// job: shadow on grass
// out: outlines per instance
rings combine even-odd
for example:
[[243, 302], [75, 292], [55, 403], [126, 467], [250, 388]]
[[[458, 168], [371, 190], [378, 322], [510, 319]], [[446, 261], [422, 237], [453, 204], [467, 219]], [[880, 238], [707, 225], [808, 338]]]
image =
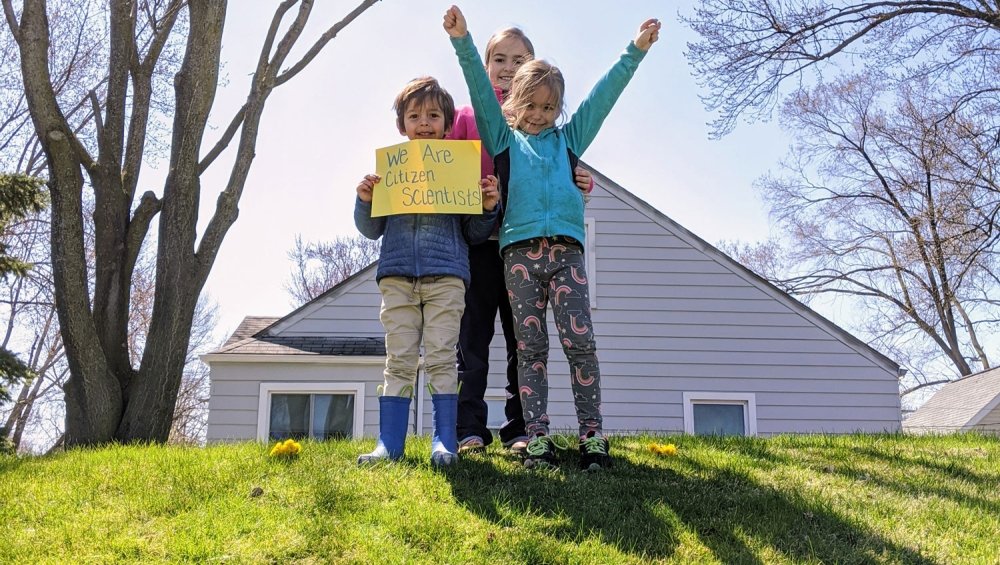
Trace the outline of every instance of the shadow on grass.
[[[896, 450], [890, 452], [869, 448], [857, 450], [858, 455], [868, 459], [886, 464], [893, 468], [909, 469], [910, 472], [893, 477], [878, 472], [868, 473], [859, 464], [849, 468], [836, 467], [836, 472], [840, 475], [869, 483], [895, 492], [904, 496], [913, 496], [921, 494], [932, 494], [955, 502], [965, 507], [984, 508], [995, 514], [1000, 514], [1000, 502], [995, 495], [996, 491], [1000, 486], [1000, 473], [974, 470], [970, 464], [957, 462], [951, 459], [935, 460], [925, 454], [914, 455]], [[976, 496], [956, 487], [953, 483], [964, 483], [972, 487], [968, 490], [984, 493], [984, 496]], [[928, 478], [926, 474], [937, 476], [939, 480]]]
[[[931, 560], [829, 510], [821, 501], [806, 500], [729, 469], [706, 466], [683, 458], [672, 459], [669, 465], [660, 466], [617, 457], [613, 469], [593, 475], [578, 472], [575, 457], [563, 457], [563, 468], [556, 472], [509, 471], [494, 465], [488, 457], [467, 459], [449, 475], [454, 498], [468, 510], [500, 526], [510, 526], [518, 516], [533, 515], [551, 518], [552, 527], [541, 533], [562, 541], [577, 542], [592, 536], [622, 552], [646, 559], [667, 559], [676, 552], [682, 536], [694, 534], [723, 563], [763, 563], [780, 555], [793, 561], [860, 563], [879, 561], [932, 564]], [[772, 462], [781, 457], [751, 443], [743, 445], [749, 457]]]

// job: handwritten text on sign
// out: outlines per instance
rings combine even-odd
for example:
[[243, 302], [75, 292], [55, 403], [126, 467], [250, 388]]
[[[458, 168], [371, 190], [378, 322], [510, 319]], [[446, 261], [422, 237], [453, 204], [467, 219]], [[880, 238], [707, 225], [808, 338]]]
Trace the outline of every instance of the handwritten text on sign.
[[412, 140], [400, 144], [376, 150], [376, 172], [382, 180], [375, 185], [373, 195], [372, 217], [409, 213], [447, 213], [482, 214], [482, 194], [479, 186], [481, 161], [480, 156], [480, 141], [427, 140]]

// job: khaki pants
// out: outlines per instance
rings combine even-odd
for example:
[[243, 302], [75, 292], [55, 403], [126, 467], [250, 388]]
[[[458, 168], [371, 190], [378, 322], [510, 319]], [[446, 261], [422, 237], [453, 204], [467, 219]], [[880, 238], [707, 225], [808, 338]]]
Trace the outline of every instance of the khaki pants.
[[421, 341], [424, 347], [424, 369], [434, 394], [453, 394], [457, 392], [456, 346], [464, 307], [465, 286], [462, 279], [453, 276], [415, 278], [403, 277], [385, 277], [378, 282], [382, 297], [380, 318], [386, 332], [385, 396], [408, 396], [416, 383]]

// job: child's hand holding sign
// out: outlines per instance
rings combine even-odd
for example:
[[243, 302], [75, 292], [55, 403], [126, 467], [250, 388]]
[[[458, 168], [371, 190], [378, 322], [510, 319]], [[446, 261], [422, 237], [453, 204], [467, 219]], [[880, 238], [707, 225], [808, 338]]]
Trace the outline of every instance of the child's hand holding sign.
[[483, 209], [486, 211], [493, 211], [499, 201], [498, 182], [498, 178], [492, 175], [487, 175], [486, 178], [481, 179], [480, 183], [483, 199]]
[[374, 185], [380, 181], [380, 176], [373, 174], [367, 174], [356, 188], [357, 194], [361, 201], [368, 203], [372, 203]]

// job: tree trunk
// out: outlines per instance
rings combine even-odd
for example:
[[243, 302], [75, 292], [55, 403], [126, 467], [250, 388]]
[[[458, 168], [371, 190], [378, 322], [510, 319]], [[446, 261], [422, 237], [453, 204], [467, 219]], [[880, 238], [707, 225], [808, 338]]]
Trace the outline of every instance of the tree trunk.
[[[284, 0], [277, 7], [261, 51], [248, 99], [219, 140], [202, 158], [202, 145], [217, 86], [226, 0], [173, 0], [153, 6], [161, 18], [148, 27], [142, 60], [136, 44], [136, 14], [150, 14], [134, 0], [111, 0], [107, 96], [103, 118], [95, 113], [98, 159], [90, 157], [87, 147], [75, 137], [57, 103], [47, 65], [49, 39], [44, 0], [25, 0], [19, 24], [8, 0], [3, 0], [4, 13], [19, 46], [26, 98], [38, 138], [44, 148], [49, 170], [52, 205], [52, 266], [57, 309], [70, 375], [64, 388], [66, 401], [65, 446], [95, 445], [113, 441], [167, 441], [190, 338], [197, 301], [227, 231], [238, 215], [238, 204], [253, 159], [259, 122], [266, 99], [275, 86], [293, 77], [343, 28], [378, 0], [364, 0], [340, 22], [329, 28], [301, 60], [277, 76], [310, 15], [314, 0]], [[174, 79], [175, 98], [169, 172], [161, 200], [148, 191], [135, 206], [135, 190], [141, 164], [149, 108], [150, 80], [180, 9], [187, 8], [188, 36], [183, 62]], [[127, 346], [130, 293], [136, 260], [154, 215], [159, 216], [157, 267], [152, 316], [138, 371], [132, 368]], [[230, 178], [217, 199], [216, 209], [196, 249], [201, 175], [240, 131], [240, 138]], [[88, 287], [82, 210], [83, 172], [89, 174], [97, 205], [93, 216], [96, 234], [93, 305]], [[283, 15], [297, 4], [298, 14], [280, 35]]]
[[195, 309], [210, 266], [203, 267], [194, 250], [201, 188], [199, 162], [202, 140], [217, 88], [222, 35], [226, 9], [225, 2], [191, 2], [190, 6], [190, 25], [185, 58], [175, 80], [175, 108], [170, 173], [167, 179], [160, 213], [156, 279], [152, 319], [139, 370], [126, 389], [127, 404], [116, 435], [119, 441], [141, 440], [167, 442], [178, 391], [181, 383]]
[[57, 298], [56, 304], [71, 374], [66, 384], [67, 445], [84, 445], [105, 441], [112, 437], [122, 410], [122, 394], [117, 379], [110, 371], [98, 338], [98, 332], [90, 309], [83, 232], [81, 194], [83, 189], [82, 156], [71, 131], [57, 104], [48, 70], [48, 24], [45, 12], [45, 3], [38, 0], [25, 0], [18, 37], [26, 96], [36, 133], [44, 148], [49, 170], [49, 186], [52, 203], [51, 241], [54, 285]]

